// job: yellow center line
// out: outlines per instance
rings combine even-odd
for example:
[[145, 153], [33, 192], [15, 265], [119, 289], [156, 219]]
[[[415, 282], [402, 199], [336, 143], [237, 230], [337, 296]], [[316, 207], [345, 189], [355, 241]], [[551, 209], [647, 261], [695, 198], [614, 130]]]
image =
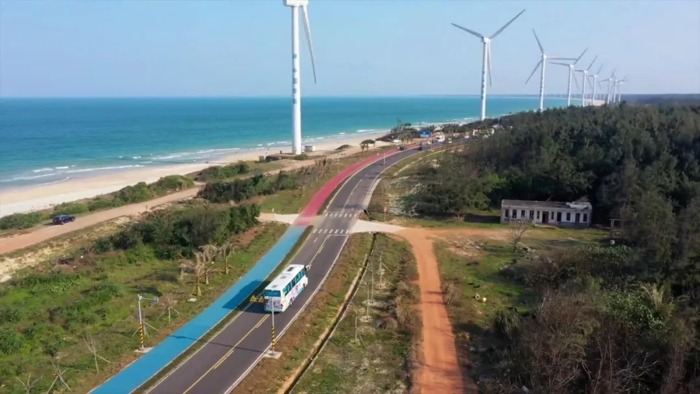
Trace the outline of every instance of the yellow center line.
[[265, 320], [269, 318], [270, 315], [266, 315], [252, 328], [223, 356], [211, 367], [204, 373], [190, 386], [182, 393], [186, 394], [205, 377], [213, 370], [222, 364], [234, 351], [237, 346], [244, 340], [255, 330], [260, 327]]

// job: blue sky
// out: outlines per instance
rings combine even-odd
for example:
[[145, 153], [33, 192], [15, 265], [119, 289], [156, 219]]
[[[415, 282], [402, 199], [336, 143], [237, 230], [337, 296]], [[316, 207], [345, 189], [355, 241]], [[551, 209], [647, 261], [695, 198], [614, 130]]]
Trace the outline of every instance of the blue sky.
[[[629, 93], [700, 93], [700, 1], [577, 2], [565, 1], [354, 0], [311, 0], [309, 8], [319, 79], [317, 86], [312, 83], [308, 50], [301, 48], [303, 95], [368, 95], [479, 94], [481, 47], [479, 40], [449, 25], [453, 22], [490, 35], [524, 7], [528, 10], [492, 43], [493, 94], [537, 94], [537, 77], [524, 85], [540, 54], [530, 28], [535, 27], [547, 53], [576, 57], [586, 46], [591, 48], [580, 64], [588, 65], [595, 54], [605, 66], [602, 73], [606, 78], [614, 68], [631, 80], [624, 88]], [[280, 96], [290, 94], [291, 56], [291, 11], [278, 0], [188, 1], [30, 1], [0, 0], [0, 96]], [[567, 69], [550, 65], [547, 77], [547, 93], [565, 92]]]

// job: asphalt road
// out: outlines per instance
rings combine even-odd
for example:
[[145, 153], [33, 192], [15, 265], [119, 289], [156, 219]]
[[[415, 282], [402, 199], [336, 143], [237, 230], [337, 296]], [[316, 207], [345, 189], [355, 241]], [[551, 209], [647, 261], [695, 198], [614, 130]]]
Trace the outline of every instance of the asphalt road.
[[[263, 311], [262, 303], [249, 304], [222, 330], [205, 344], [200, 349], [147, 391], [154, 394], [203, 394], [230, 393], [264, 355], [271, 343], [271, 315]], [[308, 273], [309, 283], [306, 289], [284, 313], [275, 314], [275, 327], [279, 337], [286, 331], [319, 289], [333, 267], [349, 235], [350, 231], [369, 199], [372, 187], [384, 168], [383, 159], [357, 172], [342, 185], [307, 239], [290, 263], [312, 265]], [[386, 167], [398, 161], [416, 153], [417, 149], [411, 149], [386, 157]]]

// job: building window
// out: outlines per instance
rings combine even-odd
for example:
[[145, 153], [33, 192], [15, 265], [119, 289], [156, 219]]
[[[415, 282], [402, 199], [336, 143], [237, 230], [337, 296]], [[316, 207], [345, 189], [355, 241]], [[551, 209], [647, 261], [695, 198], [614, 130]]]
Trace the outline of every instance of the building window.
[[513, 209], [512, 211], [512, 215], [511, 215], [513, 219], [516, 219], [517, 217], [517, 210]]
[[534, 213], [536, 213], [532, 210], [530, 210], [529, 213], [529, 219], [532, 220], [534, 219]]
[[509, 218], [510, 214], [509, 216], [510, 211], [506, 209], [504, 212], [505, 218]]
[[578, 223], [580, 222], [580, 217], [581, 217], [580, 213], [576, 213], [575, 216], [575, 222]]
[[541, 212], [538, 210], [536, 213], [536, 218], [539, 220], [541, 217]]
[[561, 222], [562, 220], [562, 212], [557, 212], [557, 222]]
[[588, 222], [588, 215], [589, 214], [585, 213], [583, 215], [583, 222], [586, 223]]
[[566, 220], [567, 222], [571, 221], [571, 213], [569, 212], [567, 212], [566, 216]]
[[521, 216], [519, 217], [524, 218], [526, 217], [526, 215], [525, 210], [521, 210]]

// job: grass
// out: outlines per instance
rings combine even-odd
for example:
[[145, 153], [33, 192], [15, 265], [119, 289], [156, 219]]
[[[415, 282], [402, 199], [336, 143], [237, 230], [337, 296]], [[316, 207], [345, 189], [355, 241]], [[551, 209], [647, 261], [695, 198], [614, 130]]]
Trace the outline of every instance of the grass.
[[[490, 357], [489, 348], [500, 339], [492, 329], [494, 318], [499, 311], [515, 308], [521, 313], [528, 310], [535, 296], [534, 292], [515, 280], [501, 274], [501, 270], [511, 264], [514, 258], [524, 258], [524, 251], [514, 251], [507, 234], [506, 227], [502, 225], [502, 232], [485, 232], [479, 236], [460, 237], [461, 241], [448, 237], [435, 242], [435, 252], [438, 262], [449, 315], [456, 337], [458, 356], [465, 376], [470, 375], [476, 379], [489, 373], [486, 362], [481, 362], [482, 357]], [[595, 244], [604, 239], [606, 234], [604, 231], [546, 228], [537, 228], [527, 232], [523, 238], [522, 243], [539, 253]], [[486, 298], [486, 302], [476, 299], [477, 295], [481, 299]]]
[[[74, 392], [86, 392], [112, 375], [136, 358], [133, 352], [138, 346], [138, 336], [132, 336], [137, 326], [134, 316], [136, 294], [161, 297], [170, 296], [179, 302], [174, 306], [181, 314], [168, 323], [167, 317], [157, 318], [164, 310], [162, 305], [144, 304], [144, 312], [148, 322], [159, 331], [152, 330], [146, 340], [148, 346], [157, 343], [199, 312], [249, 269], [277, 240], [285, 230], [285, 226], [277, 224], [265, 224], [239, 236], [237, 251], [230, 262], [234, 270], [227, 276], [220, 274], [212, 276], [210, 285], [203, 286], [203, 295], [194, 303], [186, 302], [193, 287], [191, 276], [180, 279], [179, 267], [174, 261], [157, 259], [150, 247], [144, 246], [124, 252], [112, 252], [93, 261], [89, 257], [77, 266], [64, 266], [45, 263], [20, 273], [13, 281], [0, 286], [0, 311], [21, 305], [18, 321], [0, 322], [0, 331], [8, 328], [20, 333], [21, 347], [17, 352], [10, 354], [0, 352], [0, 379], [3, 383], [3, 393], [23, 393], [21, 386], [14, 377], [25, 378], [31, 373], [34, 378], [44, 376], [36, 386], [35, 391], [45, 391], [51, 383], [51, 360], [53, 355], [66, 370], [65, 377]], [[93, 360], [82, 339], [87, 333], [96, 339], [99, 355], [112, 362], [100, 364], [100, 372], [96, 374]]]
[[[383, 286], [379, 286], [379, 278], [375, 275], [375, 304], [369, 308], [369, 319], [363, 319], [367, 312], [367, 285], [372, 283], [370, 272], [366, 273], [362, 284], [352, 300], [351, 305], [323, 350], [295, 387], [294, 393], [399, 392], [409, 392], [412, 387], [412, 366], [417, 356], [416, 352], [421, 330], [419, 316], [414, 304], [418, 298], [416, 265], [409, 244], [378, 234], [373, 257], [370, 262], [374, 268], [378, 270], [380, 256], [385, 268]], [[410, 307], [410, 316], [403, 325], [392, 310], [398, 301], [397, 308]], [[397, 299], [406, 299], [406, 291], [414, 294], [415, 298], [405, 304]]]

